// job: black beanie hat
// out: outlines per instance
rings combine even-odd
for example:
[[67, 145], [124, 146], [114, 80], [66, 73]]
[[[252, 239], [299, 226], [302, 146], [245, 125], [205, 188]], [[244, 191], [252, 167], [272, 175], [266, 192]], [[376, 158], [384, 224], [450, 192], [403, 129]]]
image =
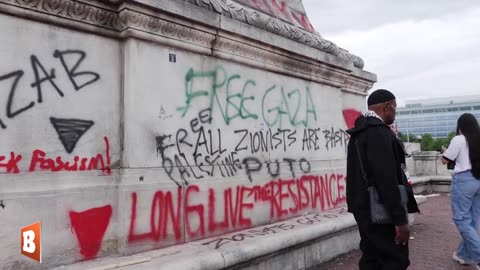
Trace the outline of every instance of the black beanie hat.
[[368, 97], [367, 103], [368, 105], [369, 106], [390, 101], [396, 99], [394, 95], [389, 91], [384, 89], [379, 89], [375, 91]]

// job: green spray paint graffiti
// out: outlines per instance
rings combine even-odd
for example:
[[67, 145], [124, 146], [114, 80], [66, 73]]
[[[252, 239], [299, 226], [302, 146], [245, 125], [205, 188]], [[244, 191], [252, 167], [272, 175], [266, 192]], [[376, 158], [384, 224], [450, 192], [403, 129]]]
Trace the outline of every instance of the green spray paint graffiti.
[[[181, 112], [183, 118], [191, 108], [192, 101], [202, 96], [209, 97], [209, 108], [213, 114], [217, 106], [227, 126], [236, 118], [246, 119], [250, 118], [254, 119], [258, 119], [258, 115], [250, 112], [246, 109], [246, 101], [255, 101], [255, 96], [246, 96], [246, 92], [249, 87], [257, 84], [251, 80], [244, 81], [242, 92], [231, 93], [231, 88], [234, 80], [241, 80], [241, 75], [232, 75], [227, 78], [226, 72], [222, 68], [218, 68], [212, 71], [202, 72], [196, 72], [191, 68], [187, 73], [185, 79], [185, 87], [186, 103], [184, 107], [177, 108], [177, 111]], [[210, 82], [204, 90], [200, 89], [196, 89], [196, 80], [201, 80], [206, 78]], [[222, 104], [219, 91], [225, 90], [226, 97], [224, 101], [225, 105]]]
[[[185, 77], [185, 104], [176, 110], [184, 117], [192, 110], [196, 112], [208, 109], [212, 117], [218, 113], [227, 125], [231, 124], [234, 120], [239, 119], [245, 120], [250, 119], [258, 120], [260, 113], [264, 122], [270, 127], [281, 127], [284, 122], [294, 127], [302, 126], [307, 128], [310, 121], [317, 121], [317, 115], [314, 102], [309, 88], [296, 88], [292, 90], [288, 90], [283, 86], [272, 85], [266, 88], [261, 88], [254, 79], [245, 79], [239, 74], [228, 75], [227, 71], [222, 66], [210, 71], [196, 71], [192, 68], [189, 69]], [[207, 103], [206, 107], [192, 109], [193, 101], [197, 104], [203, 104]], [[210, 124], [213, 118], [209, 118]], [[262, 98], [256, 98], [257, 95]]]
[[[310, 114], [316, 122], [317, 117], [312, 97], [308, 86], [305, 91], [306, 94], [304, 99], [300, 90], [296, 89], [285, 94], [284, 88], [278, 88], [274, 85], [267, 90], [264, 95], [262, 101], [262, 115], [265, 122], [270, 126], [274, 126], [281, 125], [283, 116], [287, 116], [290, 124], [295, 127], [303, 125], [304, 127], [308, 127], [309, 118]], [[268, 100], [271, 94], [276, 91], [280, 96], [281, 102], [270, 108]], [[302, 107], [305, 108], [304, 118], [299, 119], [299, 114]], [[274, 115], [274, 120], [269, 117], [272, 114]], [[306, 104], [301, 104], [303, 100]]]

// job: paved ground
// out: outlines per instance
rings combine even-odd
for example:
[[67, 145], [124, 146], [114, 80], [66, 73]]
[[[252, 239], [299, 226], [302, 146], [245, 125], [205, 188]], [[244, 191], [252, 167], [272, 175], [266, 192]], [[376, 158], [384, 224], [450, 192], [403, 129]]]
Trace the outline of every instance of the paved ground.
[[[460, 237], [451, 219], [450, 197], [447, 193], [437, 197], [429, 197], [425, 203], [421, 205], [421, 214], [417, 216], [415, 224], [411, 227], [414, 239], [410, 241], [410, 255], [411, 265], [408, 270], [464, 270], [475, 269], [475, 266], [461, 266], [452, 260], [452, 254], [459, 242]], [[357, 262], [360, 256], [360, 251], [354, 251], [319, 266], [316, 270], [358, 270]]]

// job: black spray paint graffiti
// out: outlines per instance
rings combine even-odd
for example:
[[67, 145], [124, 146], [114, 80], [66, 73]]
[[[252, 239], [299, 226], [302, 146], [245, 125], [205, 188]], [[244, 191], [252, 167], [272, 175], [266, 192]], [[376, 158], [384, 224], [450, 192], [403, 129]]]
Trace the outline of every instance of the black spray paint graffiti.
[[93, 121], [74, 119], [63, 119], [50, 117], [50, 121], [55, 129], [67, 153], [72, 153], [77, 143], [81, 137], [94, 123]]
[[235, 130], [234, 133], [241, 138], [236, 145], [235, 151], [250, 150], [251, 155], [260, 152], [269, 152], [278, 149], [284, 150], [282, 151], [287, 151], [287, 148], [294, 144], [297, 140], [296, 136], [297, 130], [285, 129], [280, 129], [272, 130], [270, 128], [264, 131], [260, 130], [260, 131], [251, 132], [247, 129]]
[[160, 107], [160, 112], [158, 116], [161, 120], [166, 120], [172, 118], [173, 118], [173, 114], [167, 114], [163, 106]]
[[337, 147], [339, 144], [341, 147], [345, 147], [345, 151], [348, 144], [349, 138], [350, 138], [347, 132], [343, 130], [335, 130], [332, 128], [329, 130], [323, 130], [324, 135], [326, 140], [325, 145], [326, 149], [328, 150]]
[[271, 234], [275, 234], [281, 231], [286, 231], [291, 230], [295, 228], [295, 224], [287, 224], [283, 223], [277, 225], [267, 226], [257, 230], [249, 230], [249, 232], [236, 234], [231, 237], [226, 238], [226, 237], [213, 240], [208, 242], [202, 243], [202, 245], [209, 245], [215, 243], [215, 250], [226, 244], [233, 242], [239, 242], [244, 240], [247, 238], [254, 238], [258, 236], [263, 236]]
[[[295, 179], [295, 171], [300, 170], [304, 173], [310, 173], [311, 164], [305, 159], [298, 160], [287, 158], [270, 162], [264, 161], [254, 156], [243, 158], [241, 161], [238, 157], [239, 153], [248, 152], [252, 154], [259, 152], [269, 152], [278, 149], [285, 152], [297, 141], [296, 136], [298, 130], [278, 129], [274, 132], [271, 128], [265, 131], [250, 132], [244, 129], [233, 131], [237, 142], [231, 146], [232, 150], [222, 142], [223, 133], [221, 129], [208, 129], [203, 125], [208, 123], [210, 119], [209, 110], [201, 110], [198, 117], [190, 122], [190, 131], [181, 128], [174, 134], [166, 134], [156, 137], [156, 150], [162, 161], [162, 166], [167, 174], [177, 185], [188, 184], [190, 179], [202, 179], [208, 176], [214, 176], [231, 177], [237, 175], [240, 170], [244, 170], [250, 181], [253, 181], [252, 174], [266, 168], [271, 177], [279, 177], [281, 167], [287, 167], [291, 174]], [[174, 179], [175, 172], [179, 175], [180, 179]], [[289, 164], [287, 166], [281, 166], [280, 162]]]
[[[308, 160], [301, 158], [297, 160], [288, 158], [271, 161], [263, 160], [258, 157], [258, 153], [269, 153], [273, 151], [288, 153], [288, 151], [298, 151], [301, 145], [302, 151], [314, 151], [329, 150], [341, 144], [334, 139], [332, 144], [329, 137], [322, 135], [322, 131], [335, 132], [332, 134], [347, 134], [342, 130], [333, 129], [323, 130], [319, 128], [291, 129], [269, 128], [261, 130], [251, 131], [244, 129], [233, 130], [233, 134], [226, 135], [224, 130], [219, 128], [209, 129], [211, 118], [211, 109], [205, 109], [200, 111], [197, 117], [190, 121], [189, 129], [178, 129], [175, 133], [156, 136], [156, 150], [158, 155], [162, 160], [162, 165], [172, 181], [179, 185], [183, 183], [188, 185], [190, 179], [202, 179], [208, 176], [231, 177], [237, 175], [243, 169], [251, 182], [253, 173], [266, 169], [272, 178], [280, 175], [280, 168], [288, 168], [291, 175], [295, 178], [295, 171], [306, 173], [310, 172], [311, 167]], [[228, 135], [229, 145], [225, 144], [224, 139]], [[240, 160], [239, 155], [245, 157], [246, 152], [249, 157]], [[279, 163], [287, 163], [287, 166], [283, 166]], [[178, 175], [179, 179], [175, 179], [174, 175]]]
[[[245, 168], [245, 171], [250, 181], [252, 181], [252, 172], [258, 172], [262, 170], [263, 164], [256, 158], [252, 157], [248, 157], [243, 160], [243, 164]], [[301, 171], [305, 174], [309, 173], [311, 169], [311, 166], [309, 161], [303, 158], [298, 161], [294, 159], [284, 158], [283, 161], [288, 163], [288, 167], [291, 174], [294, 179], [296, 177], [295, 172], [293, 164], [297, 162]], [[272, 178], [278, 177], [280, 174], [280, 170], [281, 166], [279, 161], [275, 160], [274, 162], [269, 163], [265, 163], [269, 173]], [[275, 170], [271, 168], [275, 166]], [[275, 163], [277, 165], [271, 165]]]
[[240, 233], [235, 234], [230, 237], [226, 237], [218, 238], [201, 244], [206, 246], [214, 244], [214, 249], [217, 249], [221, 247], [226, 244], [234, 242], [240, 242], [245, 240], [263, 236], [268, 235], [280, 233], [284, 231], [289, 231], [299, 226], [306, 226], [318, 223], [324, 222], [329, 219], [339, 218], [340, 216], [349, 215], [348, 211], [344, 208], [340, 208], [338, 209], [326, 211], [322, 213], [317, 213], [306, 216], [301, 217], [295, 220], [288, 223], [284, 223], [268, 226], [263, 227], [258, 229], [250, 230]]
[[[77, 91], [99, 80], [100, 75], [92, 71], [79, 71], [80, 66], [86, 58], [86, 53], [80, 50], [54, 50], [53, 57], [59, 60], [64, 70], [74, 89]], [[48, 82], [50, 89], [54, 90], [61, 97], [65, 96], [64, 91], [62, 91], [55, 81], [57, 78], [56, 70], [52, 67], [49, 71], [36, 55], [31, 55], [30, 60], [32, 71], [35, 79], [30, 85], [31, 88], [35, 88], [37, 93], [37, 103], [43, 103], [43, 92]], [[6, 100], [6, 117], [12, 119], [21, 114], [31, 109], [36, 105], [35, 100], [26, 104], [20, 105], [15, 103], [15, 96], [19, 88], [18, 85], [25, 73], [24, 70], [17, 70], [1, 76], [0, 77], [0, 87], [4, 81], [10, 81], [8, 96]], [[5, 129], [8, 127], [0, 117], [0, 128]]]

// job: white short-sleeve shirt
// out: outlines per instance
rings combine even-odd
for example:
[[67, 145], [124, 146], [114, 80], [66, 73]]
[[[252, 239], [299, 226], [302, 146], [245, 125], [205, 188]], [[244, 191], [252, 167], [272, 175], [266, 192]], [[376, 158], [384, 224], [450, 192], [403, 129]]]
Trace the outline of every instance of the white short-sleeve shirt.
[[451, 161], [455, 161], [454, 173], [464, 172], [472, 169], [471, 161], [470, 160], [468, 144], [464, 135], [457, 135], [452, 139], [448, 148], [444, 153], [443, 156], [447, 159]]

